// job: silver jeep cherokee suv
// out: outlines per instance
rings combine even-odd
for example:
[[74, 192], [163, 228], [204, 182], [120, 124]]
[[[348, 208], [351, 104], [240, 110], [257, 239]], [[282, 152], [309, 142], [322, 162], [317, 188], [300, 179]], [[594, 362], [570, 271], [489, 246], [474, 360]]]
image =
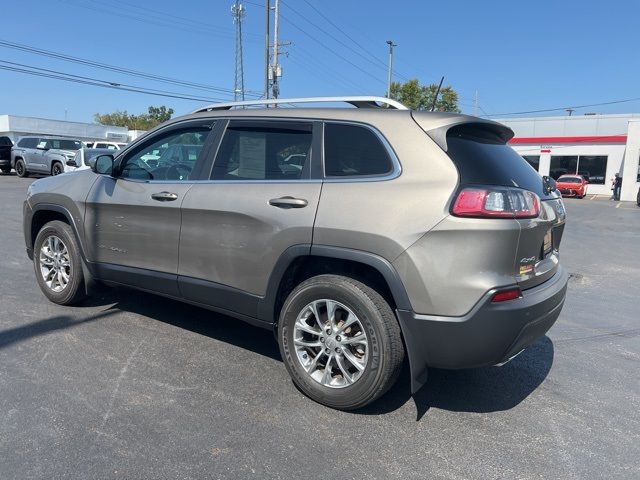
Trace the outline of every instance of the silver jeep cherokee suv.
[[[460, 114], [415, 112], [392, 100], [373, 97], [312, 99], [314, 101], [344, 101], [359, 108], [235, 108], [252, 102], [213, 105], [165, 123], [112, 156], [103, 155], [91, 160], [91, 170], [42, 179], [30, 185], [24, 208], [24, 234], [39, 286], [51, 301], [65, 305], [77, 302], [97, 283], [128, 286], [196, 304], [275, 331], [284, 363], [296, 385], [313, 400], [338, 409], [355, 409], [371, 403], [393, 385], [406, 355], [410, 365], [412, 393], [426, 383], [428, 367], [453, 369], [502, 364], [544, 335], [557, 319], [565, 298], [567, 275], [557, 261], [565, 218], [563, 203], [551, 179], [543, 178], [506, 144], [514, 133], [501, 124]], [[310, 98], [260, 102], [302, 103]]]

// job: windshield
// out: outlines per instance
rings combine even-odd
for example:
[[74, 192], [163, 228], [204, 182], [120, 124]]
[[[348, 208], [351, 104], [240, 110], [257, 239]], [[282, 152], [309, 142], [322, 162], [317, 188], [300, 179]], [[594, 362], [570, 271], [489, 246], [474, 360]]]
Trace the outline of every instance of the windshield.
[[581, 183], [581, 181], [579, 178], [575, 177], [559, 177], [557, 180], [557, 182], [564, 183]]

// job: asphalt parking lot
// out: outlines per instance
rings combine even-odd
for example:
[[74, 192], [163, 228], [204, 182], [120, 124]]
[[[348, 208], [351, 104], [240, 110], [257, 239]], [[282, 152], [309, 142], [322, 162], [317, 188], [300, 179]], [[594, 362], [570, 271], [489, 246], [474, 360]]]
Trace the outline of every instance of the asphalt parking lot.
[[297, 391], [288, 377], [271, 334], [220, 315], [163, 298], [125, 290], [111, 290], [79, 307], [61, 307], [48, 302], [38, 289], [31, 264], [25, 254], [21, 228], [22, 204], [30, 180], [0, 175], [0, 243], [4, 249], [0, 267], [0, 479], [53, 478], [330, 478], [531, 479], [640, 478], [640, 207], [599, 199], [566, 199], [568, 221], [561, 250], [562, 261], [572, 274], [567, 301], [559, 320], [546, 337], [505, 366], [463, 371], [431, 371], [428, 383], [414, 398], [410, 397], [407, 371], [393, 390], [375, 404], [357, 413], [337, 412], [314, 403]]

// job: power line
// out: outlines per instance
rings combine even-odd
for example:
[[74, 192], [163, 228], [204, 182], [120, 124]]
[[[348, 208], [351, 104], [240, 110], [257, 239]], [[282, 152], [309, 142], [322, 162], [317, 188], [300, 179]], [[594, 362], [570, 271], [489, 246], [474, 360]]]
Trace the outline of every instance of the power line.
[[296, 29], [332, 53], [337, 57], [341, 59], [366, 75], [370, 77], [376, 81], [382, 83], [384, 86], [385, 82], [384, 81], [359, 66], [335, 50], [331, 48], [321, 41], [316, 37], [310, 34], [280, 13], [280, 17]]
[[65, 81], [75, 83], [132, 92], [171, 98], [196, 101], [200, 102], [223, 101], [227, 101], [226, 99], [197, 97], [169, 91], [150, 89], [138, 86], [72, 74], [64, 72], [12, 62], [0, 60], [0, 69], [9, 71]]
[[[386, 71], [388, 67], [383, 62], [365, 50], [374, 60], [371, 60], [335, 36], [323, 29], [304, 15], [290, 5], [290, 4], [284, 2], [290, 10], [320, 31], [331, 38], [335, 41], [355, 54], [359, 56], [371, 64]], [[336, 25], [328, 18], [318, 10], [312, 4], [305, 0], [306, 3], [310, 6], [339, 31], [361, 48], [365, 49], [362, 47]], [[395, 71], [394, 74], [408, 80], [407, 78]]]
[[562, 107], [535, 110], [516, 112], [499, 113], [483, 115], [489, 117], [505, 116], [514, 115], [531, 114], [549, 112], [561, 111], [565, 111], [568, 109], [576, 109], [610, 105], [633, 102], [640, 101], [640, 97], [635, 97], [626, 99], [610, 101], [598, 103], [581, 105], [566, 106]]
[[233, 90], [225, 88], [176, 79], [148, 73], [86, 59], [48, 50], [38, 48], [22, 44], [15, 43], [0, 39], [0, 46], [23, 51], [34, 54], [48, 57], [110, 71], [164, 83], [182, 86], [195, 89], [211, 91], [231, 95], [233, 94]]
[[109, 8], [109, 4], [105, 4], [94, 0], [89, 1], [100, 6], [95, 6], [89, 5], [85, 2], [80, 2], [76, 0], [59, 0], [74, 6], [110, 15], [133, 20], [143, 23], [185, 31], [191, 33], [196, 33], [228, 38], [233, 38], [233, 34], [220, 30], [219, 26], [217, 31], [210, 26], [207, 27], [191, 24], [187, 22], [176, 20], [172, 15], [166, 14], [167, 19], [160, 18], [151, 16], [147, 13], [140, 13], [128, 11], [122, 11]]
[[[231, 35], [232, 30], [228, 28], [214, 25], [209, 23], [181, 16], [168, 12], [150, 8], [146, 6], [142, 7], [122, 0], [111, 0], [114, 2], [125, 6], [130, 9], [135, 9], [142, 12], [145, 16], [151, 12], [162, 19], [166, 19], [174, 23], [176, 19], [181, 21], [185, 24], [190, 24], [203, 27], [206, 29], [214, 29]], [[243, 34], [245, 35], [252, 36], [257, 38], [261, 38], [261, 35], [248, 33]], [[95, 3], [96, 3], [96, 0], [89, 0]]]

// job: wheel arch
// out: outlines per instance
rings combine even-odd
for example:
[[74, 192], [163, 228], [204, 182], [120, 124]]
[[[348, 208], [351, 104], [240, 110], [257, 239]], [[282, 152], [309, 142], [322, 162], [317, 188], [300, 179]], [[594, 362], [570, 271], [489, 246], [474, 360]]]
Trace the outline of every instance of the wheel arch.
[[33, 249], [35, 240], [41, 228], [47, 223], [54, 220], [59, 220], [69, 224], [72, 229], [80, 248], [80, 255], [86, 263], [86, 257], [84, 251], [83, 239], [79, 232], [75, 221], [72, 214], [64, 206], [53, 204], [36, 204], [32, 210], [32, 215], [30, 221], [25, 225], [28, 229], [25, 236], [29, 241], [28, 247]]
[[296, 245], [287, 249], [280, 257], [271, 274], [266, 294], [260, 302], [258, 309], [258, 316], [261, 320], [276, 324], [280, 309], [286, 298], [296, 285], [313, 276], [325, 273], [342, 274], [357, 279], [377, 290], [390, 304], [393, 309], [410, 309], [410, 303], [405, 289], [399, 276], [393, 266], [385, 259], [375, 254], [369, 252], [332, 246], [316, 245]]
[[27, 246], [27, 250], [33, 252], [34, 248], [35, 240], [41, 228], [47, 223], [56, 220], [62, 221], [70, 226], [78, 244], [84, 278], [85, 289], [88, 294], [96, 288], [96, 282], [92, 270], [89, 268], [90, 264], [86, 259], [82, 236], [80, 235], [75, 221], [70, 211], [63, 206], [54, 204], [37, 204], [32, 208], [31, 219], [24, 224], [25, 232], [25, 238], [29, 242]]
[[396, 318], [400, 327], [404, 346], [411, 373], [411, 392], [416, 393], [427, 380], [427, 367], [422, 345], [406, 337], [411, 335], [411, 329], [402, 313], [411, 312], [412, 308], [404, 284], [392, 264], [382, 257], [369, 252], [331, 246], [317, 245], [296, 245], [286, 250], [278, 261], [271, 275], [266, 295], [260, 302], [258, 308], [258, 315], [261, 320], [271, 323], [276, 327], [281, 307], [289, 293], [302, 281], [314, 275], [325, 273], [343, 274], [359, 280], [378, 291], [396, 313]]

